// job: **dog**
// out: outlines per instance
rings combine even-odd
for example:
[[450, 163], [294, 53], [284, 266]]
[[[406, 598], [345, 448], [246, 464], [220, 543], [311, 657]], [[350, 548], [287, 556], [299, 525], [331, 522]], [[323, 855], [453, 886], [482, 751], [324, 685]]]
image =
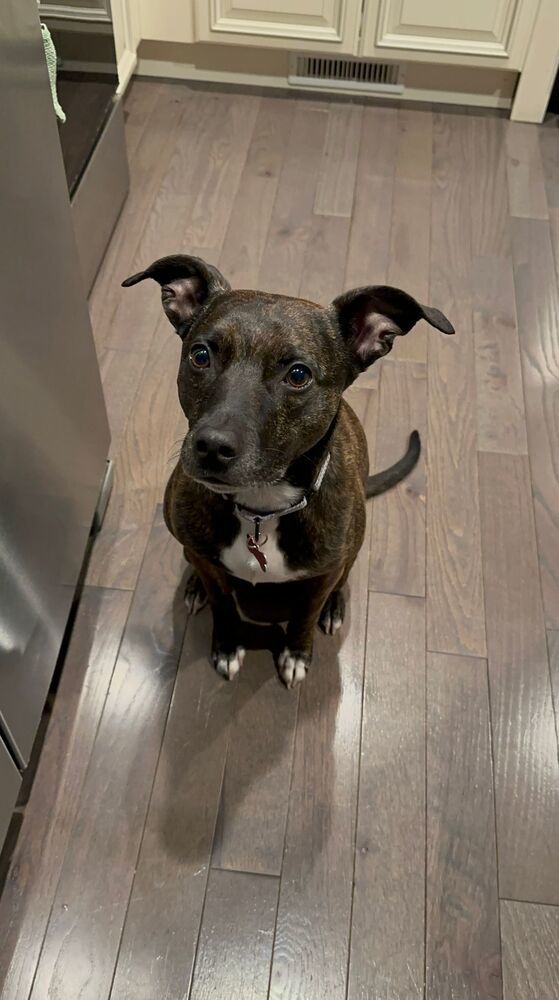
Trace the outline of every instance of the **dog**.
[[342, 625], [344, 616], [343, 588], [365, 536], [366, 499], [390, 489], [412, 470], [420, 455], [419, 433], [412, 432], [406, 454], [390, 469], [369, 478], [367, 442], [361, 424], [342, 395], [359, 374], [391, 351], [395, 337], [407, 334], [421, 318], [446, 335], [455, 333], [452, 324], [438, 309], [421, 305], [403, 290], [386, 286], [363, 287], [344, 293], [325, 308], [305, 300], [257, 291], [234, 290], [216, 268], [193, 256], [171, 254], [122, 282], [126, 288], [149, 278], [160, 284], [163, 310], [182, 341], [177, 394], [190, 427], [165, 491], [164, 514], [168, 529], [181, 544], [194, 573], [187, 588], [187, 605], [194, 611], [208, 600], [213, 613], [212, 661], [223, 678], [233, 679], [244, 661], [243, 622], [285, 623], [285, 647], [277, 659], [280, 678], [289, 689], [303, 681], [311, 664], [315, 627], [333, 635]]

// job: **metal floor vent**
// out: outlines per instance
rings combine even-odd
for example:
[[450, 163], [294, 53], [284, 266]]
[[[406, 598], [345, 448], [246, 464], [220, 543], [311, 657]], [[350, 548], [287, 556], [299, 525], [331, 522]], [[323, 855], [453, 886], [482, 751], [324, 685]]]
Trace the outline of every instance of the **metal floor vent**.
[[400, 64], [353, 58], [349, 57], [333, 58], [292, 54], [288, 79], [290, 84], [298, 85], [380, 93], [403, 93], [403, 82]]

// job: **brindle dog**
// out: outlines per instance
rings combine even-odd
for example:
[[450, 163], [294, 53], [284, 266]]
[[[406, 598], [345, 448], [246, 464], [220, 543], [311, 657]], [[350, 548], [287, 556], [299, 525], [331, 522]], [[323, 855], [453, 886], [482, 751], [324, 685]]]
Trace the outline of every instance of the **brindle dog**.
[[195, 571], [186, 594], [191, 610], [209, 599], [214, 619], [212, 659], [217, 671], [231, 680], [243, 662], [243, 618], [260, 622], [286, 622], [286, 645], [278, 660], [280, 677], [289, 688], [302, 681], [311, 663], [315, 625], [332, 635], [342, 624], [344, 613], [343, 587], [364, 538], [366, 497], [387, 490], [410, 472], [420, 455], [418, 432], [412, 433], [407, 454], [388, 471], [368, 478], [367, 444], [362, 426], [341, 395], [360, 373], [390, 351], [396, 336], [407, 334], [420, 318], [447, 335], [455, 331], [441, 311], [421, 305], [400, 289], [382, 286], [365, 287], [342, 294], [327, 309], [304, 300], [256, 291], [234, 291], [217, 269], [194, 257], [173, 254], [123, 281], [127, 287], [150, 277], [161, 285], [163, 309], [183, 342], [177, 391], [190, 427], [165, 493], [165, 519]]

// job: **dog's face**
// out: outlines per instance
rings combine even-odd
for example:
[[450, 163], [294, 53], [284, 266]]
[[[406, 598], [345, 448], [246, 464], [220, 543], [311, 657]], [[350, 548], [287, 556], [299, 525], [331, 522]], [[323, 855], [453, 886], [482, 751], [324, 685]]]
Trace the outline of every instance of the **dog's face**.
[[163, 308], [183, 342], [178, 379], [179, 400], [190, 425], [180, 456], [186, 474], [215, 490], [225, 492], [282, 479], [290, 465], [325, 436], [337, 412], [342, 393], [358, 374], [390, 351], [395, 337], [407, 333], [421, 317], [446, 334], [455, 332], [447, 319], [437, 310], [424, 307], [402, 291], [384, 286], [359, 289], [339, 297], [327, 309], [299, 299], [251, 291], [232, 291], [221, 273], [197, 258], [177, 255], [160, 259], [144, 271], [125, 280], [125, 287], [151, 277], [161, 285]]

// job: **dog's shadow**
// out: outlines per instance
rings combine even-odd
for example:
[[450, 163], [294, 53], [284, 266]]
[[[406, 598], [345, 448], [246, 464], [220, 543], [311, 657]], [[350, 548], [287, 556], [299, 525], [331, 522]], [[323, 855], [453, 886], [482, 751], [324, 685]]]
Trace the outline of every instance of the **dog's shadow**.
[[[262, 871], [279, 864], [288, 806], [290, 813], [288, 838], [305, 830], [312, 839], [312, 851], [307, 860], [311, 866], [330, 837], [332, 796], [337, 764], [334, 752], [341, 687], [338, 657], [339, 640], [317, 633], [314, 658], [308, 676], [299, 689], [287, 691], [279, 680], [274, 662], [286, 641], [281, 626], [246, 626], [245, 641], [248, 654], [239, 676], [231, 683], [220, 678], [210, 664], [211, 614], [208, 608], [188, 619], [169, 721], [159, 766], [156, 818], [160, 847], [179, 871], [195, 873], [207, 866], [212, 843], [216, 866]], [[181, 580], [174, 603], [177, 630], [184, 621], [183, 599], [185, 579]], [[306, 852], [311, 843], [301, 843], [300, 851]]]

